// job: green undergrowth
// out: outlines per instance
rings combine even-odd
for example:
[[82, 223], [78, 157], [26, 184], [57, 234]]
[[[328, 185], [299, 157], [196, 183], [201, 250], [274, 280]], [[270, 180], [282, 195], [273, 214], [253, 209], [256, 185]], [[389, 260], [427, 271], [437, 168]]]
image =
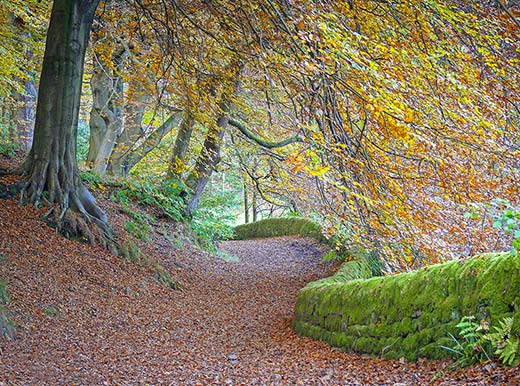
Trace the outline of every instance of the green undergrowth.
[[197, 209], [193, 214], [193, 218], [189, 219], [189, 224], [196, 236], [197, 244], [203, 249], [213, 254], [222, 255], [222, 253], [218, 250], [217, 245], [219, 241], [231, 239], [233, 236], [233, 225], [236, 220], [235, 210], [239, 203], [236, 199], [236, 195], [231, 192], [217, 192], [210, 195], [203, 196]]
[[122, 243], [120, 247], [120, 253], [126, 260], [131, 262], [144, 269], [149, 269], [153, 271], [156, 280], [161, 284], [170, 289], [176, 290], [181, 288], [180, 285], [163, 266], [142, 252], [136, 243], [130, 240]]
[[[5, 305], [11, 300], [7, 291], [7, 283], [4, 279], [0, 279], [0, 337], [7, 339], [13, 339], [15, 335], [15, 326], [13, 322], [10, 317], [9, 312]], [[0, 351], [1, 354], [1, 348]]]
[[486, 320], [493, 326], [506, 317], [514, 317], [512, 332], [518, 336], [520, 329], [520, 256], [512, 253], [482, 254], [470, 259], [429, 266], [417, 271], [382, 277], [363, 278], [370, 276], [368, 269], [355, 261], [347, 263], [332, 277], [310, 283], [298, 293], [293, 327], [299, 334], [321, 340], [350, 352], [364, 353], [395, 359], [403, 357], [412, 360], [422, 357], [437, 359], [450, 357], [451, 353], [440, 346], [446, 345], [449, 334], [457, 335], [456, 326], [464, 315], [474, 315], [480, 320]]
[[120, 210], [130, 218], [124, 225], [125, 230], [134, 237], [143, 241], [148, 241], [150, 231], [159, 224], [162, 219], [179, 223], [182, 222], [188, 225], [192, 232], [186, 232], [186, 237], [202, 249], [214, 254], [218, 253], [215, 242], [232, 238], [235, 218], [232, 214], [236, 203], [236, 197], [230, 193], [221, 193], [204, 196], [201, 200], [199, 206], [192, 216], [186, 218], [183, 212], [186, 204], [187, 188], [181, 181], [174, 179], [165, 182], [139, 181], [129, 178], [124, 180], [104, 179], [91, 172], [83, 172], [81, 175], [84, 182], [93, 188], [109, 192], [111, 200], [119, 204]]
[[320, 226], [306, 219], [300, 218], [270, 218], [251, 223], [240, 225], [234, 228], [234, 240], [242, 240], [252, 238], [262, 238], [297, 235], [314, 238], [320, 241], [326, 241], [326, 240], [322, 233]]

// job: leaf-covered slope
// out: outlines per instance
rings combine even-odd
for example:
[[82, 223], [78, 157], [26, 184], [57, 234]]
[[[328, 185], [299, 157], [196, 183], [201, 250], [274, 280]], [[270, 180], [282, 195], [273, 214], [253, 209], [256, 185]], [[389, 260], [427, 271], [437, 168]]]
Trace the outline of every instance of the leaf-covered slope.
[[466, 260], [461, 260], [427, 267], [418, 271], [390, 276], [348, 281], [336, 276], [308, 284], [298, 295], [293, 326], [299, 334], [322, 340], [349, 351], [379, 355], [388, 358], [405, 358], [413, 360], [422, 357], [437, 359], [448, 357], [450, 353], [439, 346], [449, 343], [446, 339], [449, 333], [456, 333], [456, 325], [464, 315], [473, 315], [490, 320], [493, 326], [505, 316], [514, 316], [516, 331], [520, 325], [520, 255], [503, 254], [485, 254]]

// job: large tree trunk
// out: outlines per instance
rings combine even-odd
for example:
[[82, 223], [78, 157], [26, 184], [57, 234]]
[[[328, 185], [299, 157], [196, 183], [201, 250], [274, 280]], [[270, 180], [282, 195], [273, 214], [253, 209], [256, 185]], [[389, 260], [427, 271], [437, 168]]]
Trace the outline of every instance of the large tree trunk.
[[89, 150], [86, 162], [89, 167], [100, 175], [104, 175], [117, 138], [121, 133], [122, 124], [121, 117], [121, 99], [123, 95], [123, 81], [120, 72], [124, 57], [124, 49], [122, 48], [114, 52], [113, 59], [116, 68], [113, 71], [108, 63], [104, 63], [99, 55], [95, 54], [93, 67], [94, 72], [90, 82], [92, 91], [93, 103], [90, 115], [90, 133]]
[[48, 214], [52, 213], [58, 229], [67, 236], [81, 236], [89, 238], [92, 242], [101, 238], [92, 233], [88, 223], [95, 223], [104, 232], [98, 236], [105, 236], [109, 229], [105, 214], [97, 205], [92, 195], [81, 183], [76, 158], [76, 142], [84, 59], [92, 22], [99, 0], [54, 0], [47, 38], [39, 89], [33, 146], [21, 170], [26, 177], [21, 196], [21, 200], [26, 196], [30, 202], [36, 205], [43, 203], [53, 207]]

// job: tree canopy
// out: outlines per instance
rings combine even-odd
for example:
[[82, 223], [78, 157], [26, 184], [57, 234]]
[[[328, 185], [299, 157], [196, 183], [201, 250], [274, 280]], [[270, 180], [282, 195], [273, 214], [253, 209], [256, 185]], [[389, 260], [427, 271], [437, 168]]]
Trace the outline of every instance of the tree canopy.
[[[520, 181], [519, 20], [520, 11], [516, 2], [437, 0], [378, 1], [302, 1], [296, 0], [180, 1], [130, 0], [125, 2], [103, 1], [97, 9], [86, 72], [92, 88], [85, 87], [84, 110], [90, 110], [90, 150], [86, 164], [98, 172], [124, 175], [144, 163], [155, 163], [149, 170], [154, 180], [180, 179], [188, 186], [188, 212], [194, 209], [213, 172], [222, 168], [241, 175], [245, 191], [254, 191], [254, 199], [314, 218], [343, 243], [358, 244], [377, 251], [393, 270], [450, 258], [469, 249], [474, 252], [490, 248], [499, 236], [487, 219], [480, 224], [468, 213], [500, 211], [505, 201], [517, 206]], [[16, 66], [17, 57], [8, 55], [0, 62], [4, 91], [17, 88], [11, 79], [22, 78], [30, 65]], [[0, 10], [14, 20], [44, 15], [43, 6], [31, 1], [22, 8], [9, 1]], [[13, 35], [4, 44], [21, 44]]]

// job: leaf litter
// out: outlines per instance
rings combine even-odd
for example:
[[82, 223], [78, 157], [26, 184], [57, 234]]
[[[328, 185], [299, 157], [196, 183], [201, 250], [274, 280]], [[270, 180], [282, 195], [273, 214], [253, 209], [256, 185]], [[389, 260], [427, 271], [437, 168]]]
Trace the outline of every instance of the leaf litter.
[[[431, 382], [437, 373], [448, 366], [450, 362], [421, 360], [415, 363], [379, 359], [340, 351], [321, 342], [297, 336], [290, 327], [296, 294], [307, 282], [331, 275], [337, 267], [337, 262], [323, 262], [324, 247], [313, 240], [295, 237], [222, 242], [220, 248], [226, 253], [239, 258], [238, 262], [223, 261], [186, 244], [181, 249], [156, 231], [141, 247], [148, 256], [168, 269], [182, 285], [182, 291], [172, 291], [159, 284], [151, 272], [99, 248], [63, 238], [39, 219], [45, 212], [30, 206], [19, 207], [16, 199], [0, 201], [0, 278], [6, 280], [10, 301], [6, 304], [16, 325], [16, 337], [12, 340], [0, 339], [0, 385], [353, 385], [520, 385], [520, 368], [505, 368], [498, 365], [476, 366], [443, 375]], [[117, 230], [123, 220], [109, 201], [100, 199]]]

